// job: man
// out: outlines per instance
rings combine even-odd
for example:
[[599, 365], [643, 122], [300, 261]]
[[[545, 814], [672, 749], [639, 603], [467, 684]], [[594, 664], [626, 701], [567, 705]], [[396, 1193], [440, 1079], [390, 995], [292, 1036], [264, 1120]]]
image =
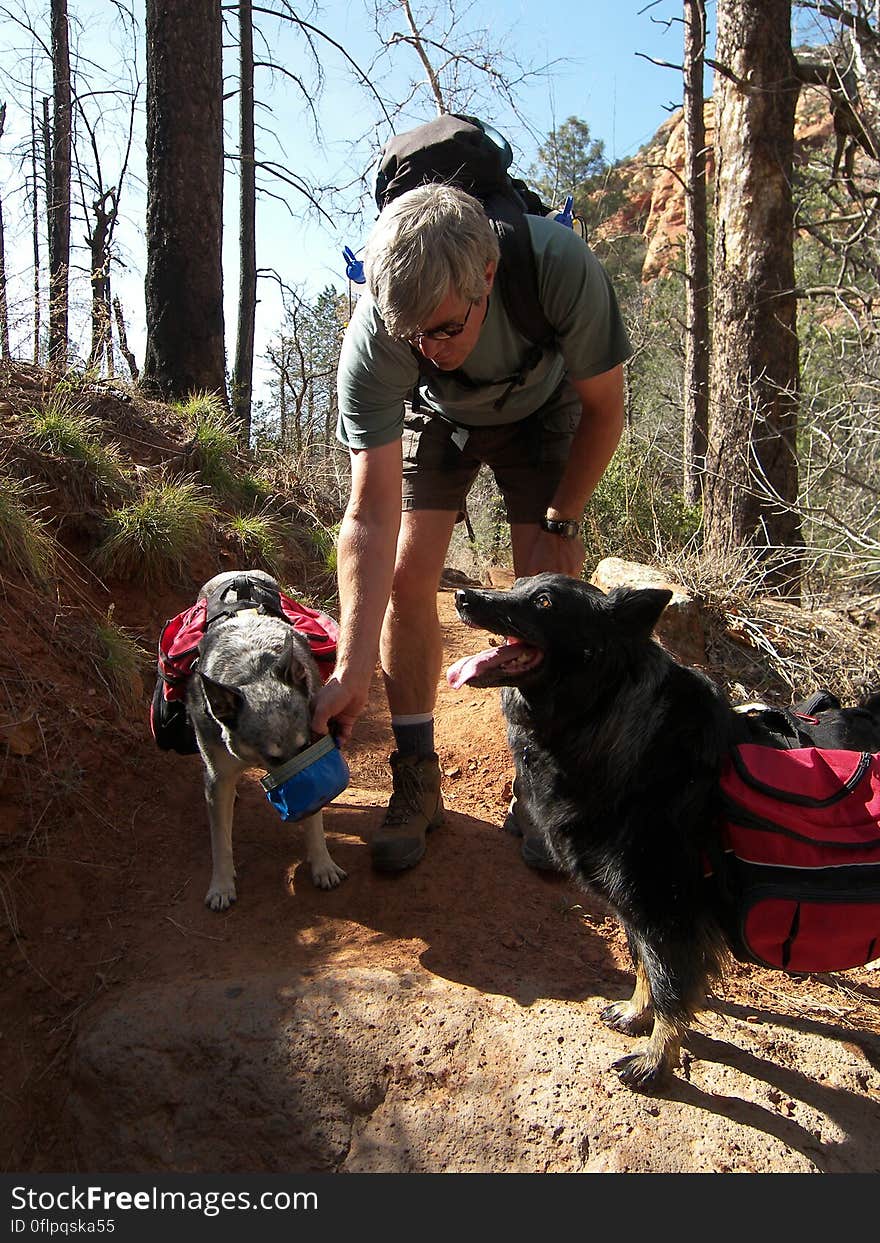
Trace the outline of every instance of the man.
[[[527, 216], [538, 274], [538, 291], [544, 314], [556, 330], [556, 341], [529, 370], [522, 369], [531, 344], [517, 332], [493, 287], [500, 256], [498, 240], [479, 202], [457, 188], [433, 183], [403, 194], [383, 209], [364, 250], [368, 293], [360, 299], [345, 336], [338, 372], [339, 437], [351, 450], [352, 490], [337, 542], [341, 635], [335, 673], [320, 694], [314, 717], [314, 729], [324, 733], [332, 719], [344, 740], [365, 706], [379, 648], [397, 750], [390, 758], [394, 788], [385, 820], [371, 843], [373, 866], [394, 872], [414, 866], [425, 853], [426, 833], [443, 819], [439, 762], [433, 747], [433, 711], [443, 658], [436, 596], [450, 538], [481, 463], [489, 463], [506, 503], [516, 576], [552, 571], [581, 576], [585, 552], [576, 525], [619, 440], [624, 418], [622, 364], [631, 352], [610, 282], [584, 241], [556, 221]], [[514, 801], [511, 828], [524, 834], [523, 857], [534, 866], [551, 866], [538, 834]]]

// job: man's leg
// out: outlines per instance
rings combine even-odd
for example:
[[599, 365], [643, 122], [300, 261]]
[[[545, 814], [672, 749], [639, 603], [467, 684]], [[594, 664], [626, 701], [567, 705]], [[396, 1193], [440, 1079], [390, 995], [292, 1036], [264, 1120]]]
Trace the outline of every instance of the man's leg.
[[380, 643], [380, 653], [385, 684], [392, 716], [433, 712], [442, 663], [442, 640], [436, 605], [436, 597], [457, 513], [425, 509], [405, 511], [402, 515], [391, 596], [384, 620]]
[[433, 714], [443, 657], [441, 632], [436, 609], [436, 595], [457, 513], [440, 510], [407, 510], [402, 515], [393, 586], [380, 641], [381, 661], [397, 748], [391, 759], [394, 789], [386, 818], [372, 842], [372, 865], [383, 871], [400, 871], [415, 865], [424, 854], [426, 833], [443, 819], [439, 764], [433, 745]]
[[[513, 795], [504, 824], [505, 831], [522, 838], [521, 854], [524, 860], [531, 867], [544, 871], [556, 871], [560, 870], [529, 810], [528, 784], [523, 775], [517, 771], [513, 784]], [[511, 523], [511, 541], [515, 575], [520, 578], [535, 535], [535, 524], [521, 524]]]
[[[541, 410], [522, 423], [508, 428], [508, 439], [501, 439], [504, 430], [498, 429], [499, 442], [487, 456], [504, 499], [510, 523], [514, 571], [519, 578], [531, 562], [530, 553], [539, 532], [538, 523], [551, 500], [565, 469], [572, 440], [580, 418], [581, 402], [570, 384], [563, 384]], [[517, 772], [513, 787], [513, 796], [504, 824], [504, 829], [522, 838], [522, 856], [527, 865], [546, 871], [560, 870], [530, 812], [531, 801], [525, 774]]]

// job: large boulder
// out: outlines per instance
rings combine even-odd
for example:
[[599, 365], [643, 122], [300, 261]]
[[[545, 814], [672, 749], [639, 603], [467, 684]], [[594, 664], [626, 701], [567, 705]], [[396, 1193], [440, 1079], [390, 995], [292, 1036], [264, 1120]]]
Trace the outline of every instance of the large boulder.
[[656, 636], [674, 658], [686, 665], [702, 665], [706, 663], [705, 627], [699, 604], [681, 585], [669, 578], [656, 568], [610, 556], [599, 562], [590, 581], [606, 593], [618, 586], [637, 588], [658, 587], [670, 589], [673, 594], [655, 629]]

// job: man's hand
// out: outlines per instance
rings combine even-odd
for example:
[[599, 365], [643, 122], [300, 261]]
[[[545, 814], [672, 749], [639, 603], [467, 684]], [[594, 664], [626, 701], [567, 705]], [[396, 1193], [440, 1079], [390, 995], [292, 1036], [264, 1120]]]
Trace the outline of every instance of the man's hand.
[[317, 697], [312, 720], [312, 729], [319, 734], [329, 733], [331, 724], [335, 725], [334, 733], [340, 744], [350, 741], [354, 724], [366, 706], [369, 690], [369, 679], [365, 685], [354, 679], [347, 679], [334, 674], [322, 688]]
[[568, 575], [575, 578], [580, 578], [584, 567], [585, 553], [583, 542], [579, 537], [565, 538], [545, 531], [536, 525], [534, 541], [526, 553], [522, 567], [519, 572], [523, 576], [529, 576], [542, 572], [554, 572]]

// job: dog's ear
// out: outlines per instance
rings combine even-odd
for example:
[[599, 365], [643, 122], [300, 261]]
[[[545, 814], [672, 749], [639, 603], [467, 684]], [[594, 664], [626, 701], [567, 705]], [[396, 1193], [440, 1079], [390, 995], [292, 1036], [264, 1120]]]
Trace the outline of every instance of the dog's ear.
[[636, 589], [624, 587], [617, 587], [610, 592], [608, 598], [615, 621], [630, 631], [646, 638], [652, 631], [673, 594], [671, 590], [664, 588], [652, 588]]
[[309, 688], [307, 673], [304, 665], [298, 656], [292, 632], [286, 638], [284, 650], [273, 668], [274, 675], [284, 684], [308, 692]]
[[200, 677], [208, 707], [211, 714], [219, 723], [229, 726], [235, 726], [243, 701], [243, 697], [239, 689], [217, 682], [201, 672]]

